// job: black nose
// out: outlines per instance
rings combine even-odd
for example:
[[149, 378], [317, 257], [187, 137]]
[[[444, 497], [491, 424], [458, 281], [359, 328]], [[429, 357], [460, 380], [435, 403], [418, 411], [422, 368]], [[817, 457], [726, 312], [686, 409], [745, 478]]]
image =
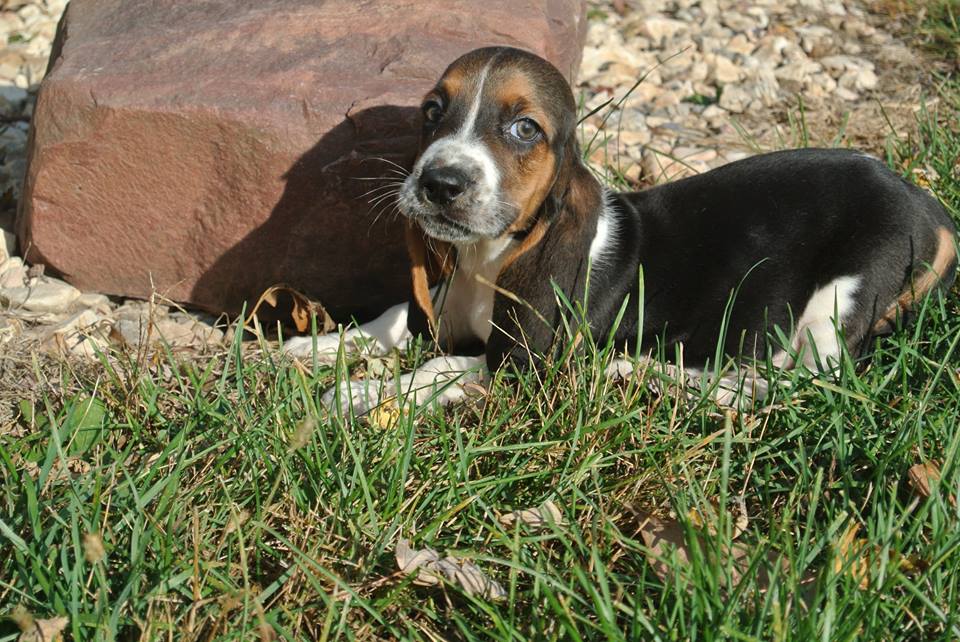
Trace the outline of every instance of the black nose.
[[470, 181], [466, 174], [457, 168], [445, 167], [438, 168], [425, 168], [421, 174], [420, 183], [422, 195], [428, 201], [438, 205], [447, 205], [468, 188]]

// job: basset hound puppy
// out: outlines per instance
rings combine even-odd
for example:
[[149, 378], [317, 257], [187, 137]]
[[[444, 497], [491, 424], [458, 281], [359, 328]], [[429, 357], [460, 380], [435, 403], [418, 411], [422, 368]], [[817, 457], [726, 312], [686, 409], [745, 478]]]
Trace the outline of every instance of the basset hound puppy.
[[431, 331], [443, 348], [482, 341], [484, 357], [438, 357], [396, 382], [353, 381], [327, 394], [363, 412], [386, 396], [408, 391], [415, 401], [450, 402], [463, 394], [463, 386], [508, 363], [528, 369], [556, 348], [564, 313], [556, 291], [571, 301], [587, 302], [585, 313], [594, 341], [608, 341], [632, 354], [661, 348], [669, 358], [681, 345], [684, 368], [703, 368], [720, 353], [788, 368], [800, 364], [814, 370], [834, 366], [843, 348], [858, 356], [875, 335], [889, 332], [928, 292], [951, 284], [957, 264], [956, 227], [938, 200], [899, 177], [874, 158], [848, 149], [801, 149], [754, 156], [693, 177], [634, 193], [607, 192], [583, 163], [577, 141], [577, 106], [569, 85], [556, 68], [536, 55], [515, 48], [493, 47], [474, 50], [453, 62], [423, 101], [420, 154], [396, 197], [406, 222], [415, 302], [393, 306], [376, 320], [341, 333], [289, 339], [284, 349], [291, 354], [334, 359], [339, 348], [381, 354], [402, 346], [417, 332]]

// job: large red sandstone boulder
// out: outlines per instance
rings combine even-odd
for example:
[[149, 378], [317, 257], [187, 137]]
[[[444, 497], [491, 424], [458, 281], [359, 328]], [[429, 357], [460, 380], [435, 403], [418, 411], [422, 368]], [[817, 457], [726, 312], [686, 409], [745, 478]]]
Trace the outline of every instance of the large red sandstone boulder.
[[578, 66], [585, 26], [583, 0], [256, 0], [73, 0], [66, 11], [35, 109], [28, 172], [18, 226], [20, 242], [30, 261], [43, 263], [78, 287], [117, 295], [146, 296], [154, 289], [174, 300], [212, 310], [234, 312], [269, 286], [282, 281], [319, 299], [336, 317], [365, 316], [406, 295], [409, 287], [401, 231], [386, 202], [380, 217], [363, 193], [386, 183], [359, 179], [392, 176], [393, 163], [409, 167], [416, 144], [416, 104], [450, 61], [476, 46], [506, 44], [535, 50], [571, 75]]

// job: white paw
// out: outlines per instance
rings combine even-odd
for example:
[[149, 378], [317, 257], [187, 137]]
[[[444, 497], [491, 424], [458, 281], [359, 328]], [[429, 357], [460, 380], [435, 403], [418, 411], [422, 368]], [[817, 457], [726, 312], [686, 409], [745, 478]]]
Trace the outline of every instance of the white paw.
[[338, 386], [331, 387], [321, 396], [321, 402], [329, 411], [333, 412], [338, 409], [342, 414], [347, 415], [351, 409], [356, 416], [363, 415], [380, 404], [380, 393], [383, 382], [376, 379], [366, 379], [364, 380], [343, 382]]
[[627, 359], [618, 358], [611, 361], [605, 369], [605, 377], [616, 382], [625, 381], [629, 376], [633, 374], [635, 367], [634, 362]]
[[341, 341], [339, 332], [333, 332], [325, 335], [317, 336], [315, 344], [313, 336], [303, 336], [288, 338], [283, 345], [283, 352], [293, 357], [312, 358], [314, 354], [314, 344], [316, 347], [316, 354], [318, 361], [325, 363], [331, 363], [336, 361]]

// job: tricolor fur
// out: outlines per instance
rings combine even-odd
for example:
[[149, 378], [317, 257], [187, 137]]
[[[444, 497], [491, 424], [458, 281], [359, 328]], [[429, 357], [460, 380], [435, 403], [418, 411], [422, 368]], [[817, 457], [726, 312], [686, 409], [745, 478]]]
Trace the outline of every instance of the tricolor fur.
[[[420, 155], [399, 193], [398, 205], [407, 222], [415, 300], [411, 308], [374, 323], [370, 330], [398, 324], [401, 315], [408, 328], [392, 341], [374, 341], [380, 349], [391, 349], [419, 329], [414, 319], [426, 317], [430, 329], [446, 349], [482, 341], [487, 368], [496, 369], [507, 363], [526, 369], [550, 353], [562, 324], [554, 288], [559, 287], [569, 300], [583, 300], [589, 282], [587, 319], [596, 340], [611, 338], [624, 350], [663, 348], [668, 356], [681, 345], [686, 367], [701, 368], [714, 357], [719, 341], [728, 356], [770, 358], [779, 365], [821, 368], [835, 362], [843, 347], [858, 355], [874, 335], [889, 331], [928, 291], [951, 284], [957, 262], [955, 225], [939, 202], [866, 155], [844, 150], [803, 149], [760, 155], [687, 179], [635, 193], [607, 193], [582, 162], [576, 139], [576, 106], [568, 83], [552, 65], [532, 54], [509, 47], [477, 49], [454, 62], [424, 99]], [[363, 326], [341, 338], [351, 347], [369, 334]], [[618, 326], [613, 324], [627, 296], [633, 302], [642, 291], [644, 306], [628, 305]], [[341, 337], [321, 337], [326, 355], [339, 344]], [[307, 353], [313, 345], [294, 340], [288, 350]], [[789, 340], [785, 346], [775, 339], [777, 326]]]

